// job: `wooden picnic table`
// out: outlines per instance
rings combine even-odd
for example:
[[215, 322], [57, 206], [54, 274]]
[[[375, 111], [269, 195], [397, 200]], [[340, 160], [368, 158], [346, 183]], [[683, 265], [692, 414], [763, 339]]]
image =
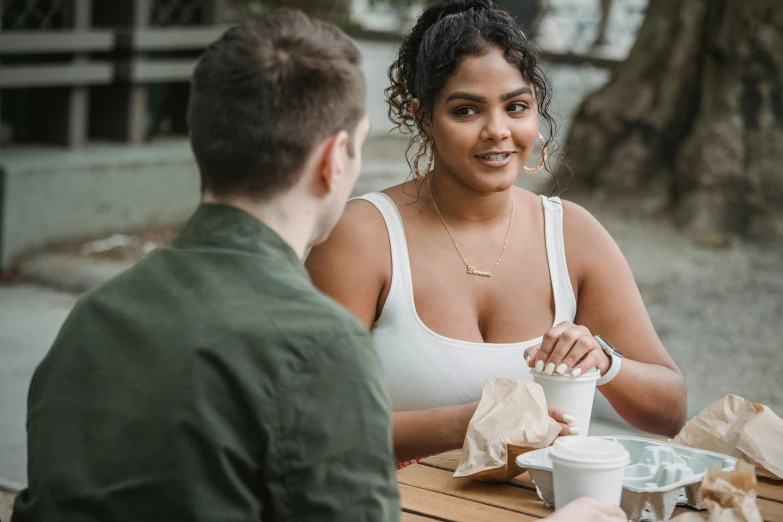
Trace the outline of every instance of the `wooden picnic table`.
[[[554, 510], [545, 507], [536, 492], [535, 487], [527, 472], [508, 483], [487, 483], [464, 478], [454, 479], [453, 474], [460, 460], [461, 449], [432, 457], [402, 469], [398, 474], [403, 511], [402, 522], [423, 522], [435, 520], [454, 522], [521, 522], [534, 521], [548, 516]], [[765, 522], [783, 522], [783, 482], [758, 478], [757, 503]], [[673, 516], [693, 510], [678, 506]]]

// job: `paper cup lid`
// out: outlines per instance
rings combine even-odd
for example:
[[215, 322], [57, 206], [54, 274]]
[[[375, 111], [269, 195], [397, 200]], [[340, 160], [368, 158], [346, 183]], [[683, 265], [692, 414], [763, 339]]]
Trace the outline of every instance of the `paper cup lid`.
[[630, 454], [620, 443], [605, 439], [585, 437], [561, 437], [556, 440], [554, 445], [550, 447], [550, 458], [563, 461], [584, 464], [617, 465], [626, 465], [630, 460]]
[[597, 368], [593, 368], [578, 377], [573, 377], [572, 375], [568, 374], [562, 376], [557, 374], [549, 375], [536, 372], [532, 367], [528, 370], [534, 378], [547, 379], [565, 382], [576, 382], [597, 381], [602, 376]]

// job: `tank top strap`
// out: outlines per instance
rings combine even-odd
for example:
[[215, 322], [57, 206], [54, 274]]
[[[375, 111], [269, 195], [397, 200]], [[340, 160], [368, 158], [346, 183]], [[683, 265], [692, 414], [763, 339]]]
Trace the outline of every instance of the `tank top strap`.
[[547, 256], [555, 303], [555, 325], [565, 321], [574, 321], [576, 313], [576, 300], [568, 271], [565, 252], [563, 228], [563, 206], [559, 197], [540, 196], [543, 205], [545, 222], [545, 235]]
[[390, 307], [392, 303], [398, 303], [407, 296], [406, 288], [412, 288], [412, 281], [407, 243], [402, 218], [396, 205], [389, 196], [379, 193], [371, 193], [355, 198], [364, 200], [375, 206], [382, 216], [386, 225], [389, 238], [392, 264], [392, 276], [389, 291], [384, 308]]

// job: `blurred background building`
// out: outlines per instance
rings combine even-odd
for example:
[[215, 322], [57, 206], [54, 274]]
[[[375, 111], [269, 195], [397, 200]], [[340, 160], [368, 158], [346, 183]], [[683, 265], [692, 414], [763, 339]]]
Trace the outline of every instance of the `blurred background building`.
[[[400, 136], [391, 135], [383, 91], [387, 84], [387, 70], [400, 39], [424, 5], [410, 0], [0, 0], [0, 271], [12, 269], [23, 256], [48, 245], [115, 232], [179, 224], [197, 202], [196, 174], [186, 140], [186, 111], [189, 78], [196, 56], [232, 22], [278, 7], [297, 7], [339, 24], [355, 36], [362, 51], [368, 84], [368, 110], [373, 123], [373, 140], [368, 145], [368, 165], [358, 191], [366, 191], [404, 180], [407, 173]], [[644, 12], [646, 0], [617, 0], [605, 31], [613, 44], [593, 47], [601, 27], [601, 3], [596, 0], [505, 0], [505, 4], [531, 34], [537, 34], [549, 60], [564, 128], [584, 92], [606, 81], [608, 68], [626, 55]]]

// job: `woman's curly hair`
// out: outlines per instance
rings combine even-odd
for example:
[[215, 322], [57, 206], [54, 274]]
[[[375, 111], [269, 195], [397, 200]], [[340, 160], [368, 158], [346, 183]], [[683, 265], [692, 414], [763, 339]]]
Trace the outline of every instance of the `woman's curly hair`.
[[[485, 55], [493, 46], [502, 49], [508, 62], [519, 68], [523, 77], [534, 89], [539, 113], [548, 125], [550, 135], [546, 145], [556, 136], [556, 123], [549, 111], [552, 95], [549, 82], [541, 67], [538, 48], [521, 30], [511, 15], [501, 9], [491, 0], [440, 0], [425, 10], [410, 33], [403, 41], [397, 58], [388, 71], [391, 84], [385, 91], [389, 109], [389, 118], [402, 133], [411, 135], [411, 144], [422, 135], [421, 123], [431, 118], [435, 99], [465, 57]], [[420, 106], [416, 114], [411, 114], [411, 101], [420, 99]]]

